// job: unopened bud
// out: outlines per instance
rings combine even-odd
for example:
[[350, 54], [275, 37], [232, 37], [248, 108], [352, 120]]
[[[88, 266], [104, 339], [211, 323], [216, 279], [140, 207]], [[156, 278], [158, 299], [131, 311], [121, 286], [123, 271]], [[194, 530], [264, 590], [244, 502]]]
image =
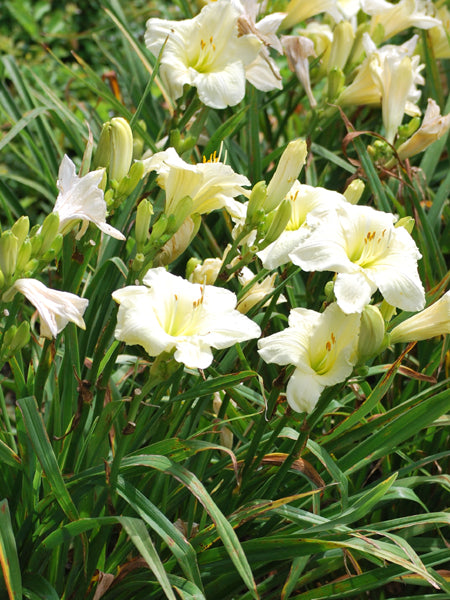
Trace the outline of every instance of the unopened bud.
[[190, 271], [188, 279], [193, 283], [212, 285], [215, 283], [223, 261], [219, 258], [207, 258], [201, 264], [200, 260]]
[[168, 233], [175, 233], [192, 213], [193, 206], [193, 202], [191, 197], [187, 195], [178, 201], [176, 203], [174, 212], [169, 216], [169, 221], [167, 229]]
[[141, 161], [137, 161], [132, 164], [128, 174], [124, 177], [122, 179], [117, 189], [117, 196], [121, 197], [122, 196], [124, 197], [130, 195], [134, 190], [142, 178], [144, 174], [144, 163]]
[[292, 209], [291, 203], [289, 199], [285, 199], [279, 206], [265, 236], [263, 244], [259, 249], [262, 249], [271, 243], [278, 239], [279, 236], [284, 232], [289, 221], [291, 217]]
[[12, 233], [17, 237], [19, 248], [27, 237], [29, 230], [29, 218], [26, 216], [21, 216], [11, 228]]
[[25, 239], [21, 245], [18, 252], [16, 266], [16, 273], [19, 274], [24, 270], [27, 264], [31, 257], [32, 245], [29, 239]]
[[359, 201], [364, 191], [365, 187], [364, 182], [360, 179], [354, 179], [349, 185], [346, 189], [343, 194], [346, 200], [351, 204], [357, 204]]
[[93, 162], [93, 168], [103, 167], [107, 168], [110, 180], [114, 180], [118, 182], [128, 174], [131, 165], [133, 153], [133, 135], [128, 122], [123, 117], [116, 117], [104, 124], [102, 130]]
[[4, 231], [0, 238], [0, 268], [7, 281], [15, 272], [18, 250], [18, 240], [11, 230]]
[[305, 141], [299, 139], [290, 142], [282, 154], [275, 172], [270, 182], [267, 187], [267, 195], [263, 207], [266, 212], [270, 212], [276, 208], [285, 198], [299, 174], [305, 162], [307, 153], [307, 146]]
[[137, 208], [135, 231], [135, 235], [138, 252], [141, 252], [149, 238], [149, 230], [152, 214], [153, 216], [153, 208], [152, 204], [148, 199], [144, 198], [139, 204]]
[[[44, 254], [51, 246], [55, 238], [58, 233], [59, 227], [59, 216], [57, 212], [51, 212], [45, 219], [42, 225], [42, 227], [38, 235], [42, 241], [41, 245], [39, 249], [38, 255]], [[33, 245], [33, 255], [38, 254], [34, 252], [35, 249]]]
[[385, 325], [383, 317], [379, 309], [373, 305], [366, 305], [361, 314], [361, 321], [358, 345], [358, 354], [362, 363], [369, 358], [379, 353], [384, 348], [385, 329]]
[[329, 58], [328, 59], [328, 72], [337, 67], [342, 71], [344, 69], [353, 46], [355, 35], [353, 27], [349, 21], [342, 21], [336, 25], [333, 31], [333, 41], [331, 45]]
[[415, 225], [415, 221], [413, 217], [409, 216], [407, 216], [400, 219], [396, 222], [394, 226], [397, 228], [399, 227], [403, 227], [411, 234], [413, 230]]
[[343, 71], [338, 67], [333, 67], [328, 74], [328, 100], [334, 100], [340, 94], [344, 87], [345, 77]]
[[28, 321], [23, 321], [19, 326], [16, 331], [14, 337], [9, 346], [11, 356], [13, 355], [22, 348], [28, 344], [30, 337], [30, 326]]
[[168, 265], [181, 255], [187, 248], [198, 231], [201, 223], [201, 219], [200, 215], [196, 214], [186, 218], [186, 219], [174, 234], [165, 244], [155, 259], [154, 264], [156, 266], [161, 266]]
[[168, 218], [166, 214], [162, 213], [158, 219], [152, 227], [152, 231], [150, 237], [150, 242], [154, 242], [160, 239], [164, 234], [166, 230], [168, 222]]
[[267, 195], [267, 187], [265, 181], [260, 181], [254, 185], [252, 189], [247, 207], [247, 211], [246, 220], [249, 225], [255, 223], [255, 217], [257, 213], [263, 206], [265, 202]]

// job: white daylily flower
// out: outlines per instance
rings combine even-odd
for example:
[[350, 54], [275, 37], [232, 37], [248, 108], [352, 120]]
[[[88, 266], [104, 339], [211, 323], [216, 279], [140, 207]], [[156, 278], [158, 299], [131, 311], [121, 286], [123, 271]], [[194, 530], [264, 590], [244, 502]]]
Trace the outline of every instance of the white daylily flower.
[[145, 42], [148, 49], [157, 57], [163, 47], [160, 69], [161, 78], [167, 87], [170, 95], [175, 99], [182, 96], [185, 83], [196, 88], [200, 99], [205, 105], [219, 109], [235, 105], [243, 99], [245, 94], [246, 67], [254, 61], [259, 53], [262, 43], [255, 35], [251, 34], [239, 36], [238, 25], [239, 13], [228, 0], [219, 0], [211, 4], [206, 5], [196, 17], [178, 22], [154, 18], [148, 20], [145, 36]]
[[175, 213], [179, 202], [186, 196], [190, 196], [193, 202], [192, 213], [202, 214], [223, 208], [227, 209], [231, 214], [240, 213], [240, 203], [234, 200], [235, 196], [249, 193], [241, 186], [247, 186], [251, 184], [245, 176], [235, 173], [231, 167], [215, 159], [203, 163], [189, 164], [179, 157], [174, 148], [157, 153], [143, 161], [146, 172], [153, 170], [158, 173], [157, 184], [166, 191], [166, 202], [165, 213], [169, 215]]
[[212, 286], [195, 284], [167, 272], [163, 267], [150, 269], [144, 277], [142, 286], [129, 286], [115, 291], [112, 295], [114, 300], [119, 303], [119, 307], [115, 337], [131, 345], [137, 344], [143, 347], [150, 356], [156, 356], [164, 352], [174, 351], [174, 359], [191, 368], [207, 368], [213, 360], [212, 348], [221, 349], [231, 346], [235, 343], [259, 337], [261, 332], [259, 326], [236, 310], [236, 295], [230, 291]]
[[444, 116], [440, 115], [440, 108], [433, 99], [429, 98], [427, 108], [420, 127], [410, 138], [400, 145], [397, 151], [399, 158], [403, 160], [419, 153], [423, 151], [435, 141], [442, 137], [450, 128], [450, 113]]
[[263, 266], [268, 269], [274, 269], [290, 261], [289, 254], [297, 247], [305, 233], [304, 228], [307, 222], [307, 218], [319, 220], [323, 219], [333, 207], [342, 202], [346, 202], [346, 198], [342, 194], [319, 187], [304, 185], [296, 181], [285, 198], [290, 199], [292, 211], [290, 220], [285, 230], [277, 240], [258, 253], [258, 257], [262, 260]]
[[309, 227], [309, 233], [289, 255], [293, 263], [299, 266], [306, 271], [333, 271], [337, 273], [334, 290], [337, 301], [342, 310], [347, 313], [361, 312], [377, 288], [389, 304], [404, 310], [413, 311], [421, 310], [425, 303], [424, 289], [418, 274], [417, 262], [421, 255], [412, 237], [404, 227], [394, 227], [395, 216], [369, 207], [342, 203], [331, 212], [328, 218], [322, 221], [315, 227]]
[[407, 42], [400, 46], [392, 45], [386, 45], [378, 49], [366, 32], [363, 36], [363, 43], [367, 56], [359, 68], [353, 82], [343, 90], [337, 101], [342, 106], [363, 104], [377, 106], [381, 105], [384, 125], [386, 130], [386, 137], [391, 143], [395, 135], [405, 113], [411, 116], [420, 115], [420, 110], [416, 104], [421, 94], [416, 85], [426, 83], [420, 73], [424, 66], [420, 64], [420, 57], [413, 54], [418, 39], [415, 35]]
[[124, 235], [106, 222], [107, 209], [103, 191], [100, 187], [104, 174], [104, 168], [86, 174], [82, 177], [77, 177], [75, 165], [68, 156], [64, 155], [59, 170], [57, 185], [59, 192], [53, 211], [59, 214], [59, 231], [63, 233], [69, 230], [75, 222], [82, 220], [82, 226], [75, 239], [80, 239], [87, 229], [89, 222], [93, 223], [103, 232], [120, 240], [126, 240]]
[[52, 290], [36, 279], [30, 278], [16, 280], [13, 287], [22, 293], [36, 308], [39, 314], [41, 324], [40, 333], [42, 337], [51, 338], [56, 338], [57, 334], [64, 329], [68, 322], [73, 322], [80, 328], [85, 329], [85, 324], [82, 317], [87, 307], [89, 301], [74, 294], [62, 291]]
[[403, 31], [408, 28], [413, 27], [426, 30], [441, 24], [440, 20], [431, 16], [433, 9], [432, 3], [421, 0], [400, 0], [400, 2], [393, 4], [384, 0], [361, 0], [361, 7], [364, 12], [372, 16], [371, 25], [372, 34], [378, 25], [383, 25], [384, 36], [382, 40], [386, 40]]
[[289, 405], [296, 411], [310, 413], [314, 408], [324, 388], [344, 381], [351, 373], [358, 357], [357, 351], [360, 321], [360, 314], [345, 315], [335, 303], [328, 306], [323, 313], [301, 308], [293, 309], [290, 314], [288, 328], [258, 341], [259, 353], [264, 361], [281, 365], [293, 364], [296, 368], [287, 386], [286, 394]]
[[444, 296], [424, 310], [407, 319], [394, 328], [390, 334], [390, 342], [393, 343], [411, 342], [429, 339], [436, 336], [444, 335], [450, 333], [450, 290]]

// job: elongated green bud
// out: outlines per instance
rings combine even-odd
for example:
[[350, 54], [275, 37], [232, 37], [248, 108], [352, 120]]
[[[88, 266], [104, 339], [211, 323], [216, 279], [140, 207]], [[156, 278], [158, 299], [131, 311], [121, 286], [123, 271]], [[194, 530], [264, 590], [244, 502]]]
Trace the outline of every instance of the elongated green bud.
[[117, 189], [117, 196], [127, 196], [131, 194], [134, 190], [143, 176], [145, 170], [143, 161], [137, 161], [132, 164], [128, 174], [120, 180], [120, 183]]
[[168, 233], [175, 233], [181, 226], [185, 221], [188, 216], [192, 214], [193, 202], [190, 196], [186, 195], [176, 203], [175, 212], [169, 215], [169, 220], [167, 230]]
[[108, 168], [110, 161], [111, 135], [111, 124], [109, 121], [103, 124], [96, 151], [94, 155], [93, 164], [93, 171], [101, 167]]
[[11, 343], [9, 348], [11, 356], [13, 355], [22, 348], [29, 342], [30, 336], [30, 326], [28, 321], [23, 321], [19, 326], [16, 331], [13, 339]]
[[354, 179], [349, 185], [346, 189], [343, 194], [346, 200], [351, 204], [357, 204], [359, 201], [364, 191], [365, 187], [364, 182], [360, 179]]
[[167, 215], [163, 213], [160, 216], [154, 225], [153, 224], [152, 231], [150, 237], [150, 241], [153, 242], [160, 239], [164, 234], [166, 230], [168, 223], [168, 219]]
[[0, 290], [2, 290], [5, 285], [5, 278], [0, 268]]
[[247, 208], [247, 213], [246, 220], [249, 225], [253, 224], [257, 213], [263, 206], [265, 202], [267, 195], [267, 186], [264, 181], [260, 181], [255, 184], [252, 189], [249, 200]]
[[131, 165], [133, 154], [133, 137], [131, 129], [128, 122], [123, 117], [116, 117], [104, 124], [102, 130], [93, 162], [93, 168], [103, 167], [107, 168], [110, 179], [119, 182], [128, 174]]
[[153, 216], [153, 208], [152, 204], [148, 199], [144, 198], [139, 204], [137, 208], [135, 231], [135, 235], [138, 252], [141, 252], [149, 238], [149, 230], [152, 214]]
[[333, 39], [328, 60], [328, 70], [329, 72], [336, 67], [342, 70], [344, 69], [352, 49], [355, 36], [354, 30], [352, 24], [348, 21], [342, 21], [336, 25], [333, 31]]
[[19, 249], [17, 257], [16, 268], [16, 274], [20, 274], [25, 268], [27, 264], [31, 257], [32, 247], [31, 241], [27, 238], [22, 244]]
[[38, 235], [42, 239], [42, 243], [39, 251], [39, 255], [43, 254], [49, 249], [58, 233], [59, 225], [59, 215], [55, 212], [51, 212], [45, 219], [42, 226], [41, 230]]
[[266, 235], [264, 239], [263, 246], [259, 248], [261, 249], [278, 239], [279, 236], [284, 232], [287, 225], [291, 217], [292, 208], [290, 199], [286, 199], [280, 204], [270, 225]]
[[344, 86], [345, 81], [345, 77], [343, 71], [338, 67], [333, 67], [328, 74], [328, 96], [329, 100], [334, 100], [339, 95], [342, 90]]
[[4, 275], [6, 280], [13, 276], [15, 271], [18, 251], [18, 240], [11, 230], [4, 231], [0, 238], [0, 268]]
[[29, 218], [26, 216], [21, 216], [18, 220], [11, 228], [12, 233], [17, 237], [19, 248], [27, 237], [29, 230]]

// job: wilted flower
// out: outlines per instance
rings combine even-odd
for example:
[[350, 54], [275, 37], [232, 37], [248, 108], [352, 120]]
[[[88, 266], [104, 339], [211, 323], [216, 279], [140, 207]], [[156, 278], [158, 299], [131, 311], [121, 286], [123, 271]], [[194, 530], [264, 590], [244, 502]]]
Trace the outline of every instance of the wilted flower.
[[184, 84], [196, 87], [200, 99], [205, 105], [219, 109], [237, 104], [244, 98], [246, 77], [245, 68], [255, 60], [261, 48], [262, 42], [253, 34], [239, 36], [237, 24], [239, 13], [228, 0], [219, 0], [211, 4], [206, 5], [196, 17], [180, 21], [172, 21], [154, 18], [148, 20], [145, 36], [145, 42], [148, 49], [157, 57], [163, 47], [160, 69], [161, 78], [168, 88], [170, 95], [175, 99], [182, 96]]
[[433, 99], [429, 98], [427, 108], [420, 127], [410, 138], [400, 145], [397, 151], [399, 158], [403, 160], [419, 153], [426, 149], [430, 145], [444, 135], [450, 128], [450, 114], [443, 116], [440, 113], [440, 108]]
[[317, 56], [315, 49], [314, 42], [307, 37], [301, 36], [282, 36], [281, 40], [287, 59], [290, 70], [295, 73], [298, 79], [304, 88], [311, 106], [313, 108], [318, 105], [313, 95], [310, 80], [309, 66], [309, 62], [308, 58]]
[[39, 314], [41, 322], [40, 335], [47, 338], [56, 337], [58, 333], [64, 329], [68, 322], [73, 322], [80, 328], [85, 329], [85, 324], [82, 317], [87, 307], [89, 301], [74, 294], [62, 291], [52, 290], [36, 279], [29, 278], [27, 279], [19, 279], [15, 281], [13, 288], [21, 292], [36, 308]]
[[264, 361], [281, 365], [295, 365], [295, 370], [287, 385], [286, 394], [289, 405], [296, 411], [310, 413], [314, 408], [324, 388], [342, 382], [350, 375], [357, 360], [357, 350], [360, 321], [360, 314], [345, 315], [335, 303], [328, 306], [323, 313], [301, 308], [294, 309], [290, 312], [288, 328], [258, 341], [259, 353]]
[[395, 343], [410, 342], [423, 340], [450, 333], [450, 291], [437, 301], [422, 311], [407, 319], [393, 329], [390, 333], [390, 343]]
[[202, 214], [223, 208], [227, 209], [233, 216], [239, 209], [234, 207], [238, 202], [234, 200], [235, 196], [247, 193], [243, 187], [251, 184], [245, 176], [235, 173], [232, 168], [216, 159], [195, 164], [189, 164], [179, 157], [174, 148], [157, 153], [143, 161], [146, 171], [154, 170], [158, 173], [157, 184], [166, 191], [166, 202], [165, 211], [167, 215], [176, 214], [180, 201], [188, 195], [192, 200], [192, 213]]
[[213, 357], [211, 348], [222, 349], [231, 346], [235, 343], [258, 337], [261, 333], [259, 326], [236, 310], [236, 296], [230, 291], [212, 286], [191, 283], [183, 278], [170, 274], [163, 267], [150, 269], [144, 277], [142, 286], [129, 286], [113, 292], [113, 298], [119, 305], [115, 337], [131, 345], [137, 344], [143, 347], [150, 356], [156, 356], [164, 352], [174, 351], [174, 359], [191, 368], [206, 368], [211, 364]]
[[316, 225], [309, 227], [309, 232], [289, 255], [293, 263], [300, 266], [306, 271], [333, 271], [337, 273], [334, 290], [337, 301], [342, 310], [347, 313], [360, 312], [370, 301], [372, 295], [378, 288], [387, 302], [393, 306], [412, 311], [422, 310], [425, 302], [424, 290], [418, 274], [417, 262], [421, 255], [412, 237], [404, 227], [394, 227], [395, 215], [375, 210], [371, 207], [342, 203], [335, 207], [328, 217]]
[[77, 177], [75, 166], [69, 157], [65, 155], [60, 165], [57, 184], [59, 192], [53, 211], [59, 214], [59, 231], [63, 233], [68, 232], [77, 221], [82, 221], [82, 227], [75, 238], [80, 239], [86, 232], [89, 222], [94, 223], [103, 232], [120, 240], [126, 240], [124, 235], [106, 222], [107, 209], [103, 191], [100, 187], [105, 171], [101, 169], [88, 173], [82, 177]]

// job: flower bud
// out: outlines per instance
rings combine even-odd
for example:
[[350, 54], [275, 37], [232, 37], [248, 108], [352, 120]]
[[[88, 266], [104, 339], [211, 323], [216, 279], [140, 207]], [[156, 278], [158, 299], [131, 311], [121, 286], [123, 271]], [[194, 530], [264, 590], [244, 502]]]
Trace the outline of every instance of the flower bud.
[[338, 67], [333, 67], [328, 74], [328, 96], [329, 100], [334, 100], [340, 94], [344, 87], [345, 77], [343, 71]]
[[331, 45], [327, 69], [329, 73], [333, 68], [337, 68], [342, 71], [344, 69], [353, 46], [355, 35], [352, 25], [349, 21], [342, 21], [336, 25], [333, 32], [333, 40]]
[[284, 232], [291, 217], [292, 209], [291, 203], [289, 199], [285, 199], [279, 206], [270, 225], [263, 242], [259, 249], [261, 250], [271, 243], [278, 239], [279, 236]]
[[0, 238], [0, 268], [7, 281], [12, 277], [15, 271], [18, 251], [18, 240], [11, 230], [8, 230], [3, 232]]
[[29, 239], [25, 239], [19, 249], [17, 257], [16, 268], [16, 273], [20, 273], [25, 270], [27, 264], [31, 257], [32, 245]]
[[12, 233], [17, 237], [19, 248], [27, 237], [29, 230], [29, 218], [26, 216], [21, 216], [11, 228]]
[[165, 234], [168, 223], [168, 218], [166, 214], [162, 213], [152, 227], [152, 229], [149, 240], [153, 243], [157, 241]]
[[299, 174], [305, 162], [307, 154], [307, 146], [305, 141], [298, 139], [288, 144], [281, 157], [275, 172], [270, 182], [267, 187], [267, 195], [262, 207], [266, 212], [270, 212], [276, 208], [285, 198]]
[[15, 333], [12, 339], [9, 344], [8, 352], [9, 356], [12, 356], [21, 349], [29, 342], [30, 336], [30, 326], [28, 321], [23, 321], [16, 329]]
[[398, 228], [399, 227], [403, 227], [407, 230], [409, 234], [411, 234], [413, 230], [415, 225], [415, 221], [413, 217], [409, 216], [407, 216], [400, 219], [395, 223], [394, 227]]
[[161, 266], [168, 265], [181, 255], [187, 248], [198, 231], [201, 223], [201, 216], [196, 214], [186, 218], [186, 219], [177, 230], [174, 234], [165, 244], [155, 259], [154, 266]]
[[142, 178], [144, 174], [144, 163], [141, 161], [137, 161], [132, 164], [128, 174], [121, 179], [119, 185], [117, 189], [117, 197], [124, 197], [130, 195], [134, 190]]
[[131, 129], [128, 122], [123, 117], [115, 117], [108, 122], [104, 123], [94, 158], [93, 167], [94, 170], [99, 167], [103, 167], [107, 168], [110, 180], [114, 180], [118, 182], [128, 174], [131, 165], [133, 153], [133, 137]]
[[393, 329], [390, 333], [390, 343], [396, 343], [418, 341], [428, 339], [433, 337], [450, 333], [450, 290], [444, 296], [424, 310], [407, 319]]
[[251, 191], [250, 196], [247, 207], [247, 211], [246, 220], [248, 224], [254, 223], [256, 214], [263, 206], [265, 202], [267, 195], [267, 187], [265, 181], [261, 181], [256, 183], [253, 187]]
[[137, 208], [135, 231], [135, 235], [138, 252], [141, 252], [149, 238], [149, 230], [152, 214], [153, 216], [153, 208], [152, 204], [148, 199], [144, 198], [139, 204]]
[[167, 228], [167, 233], [175, 233], [182, 225], [191, 214], [193, 207], [193, 202], [191, 197], [187, 195], [180, 199], [176, 204], [175, 208], [175, 212], [169, 215], [169, 220]]
[[379, 309], [373, 305], [366, 305], [361, 314], [361, 318], [360, 331], [358, 345], [358, 352], [361, 363], [383, 350], [385, 334], [385, 325], [383, 317]]
[[364, 182], [360, 179], [354, 179], [349, 185], [346, 189], [343, 194], [346, 200], [351, 204], [357, 204], [359, 201], [364, 191], [365, 187]]
[[55, 238], [58, 233], [59, 227], [59, 216], [57, 212], [51, 212], [45, 219], [38, 235], [42, 241], [38, 253], [34, 252], [35, 248], [33, 246], [33, 255], [41, 255], [45, 253], [51, 246]]

